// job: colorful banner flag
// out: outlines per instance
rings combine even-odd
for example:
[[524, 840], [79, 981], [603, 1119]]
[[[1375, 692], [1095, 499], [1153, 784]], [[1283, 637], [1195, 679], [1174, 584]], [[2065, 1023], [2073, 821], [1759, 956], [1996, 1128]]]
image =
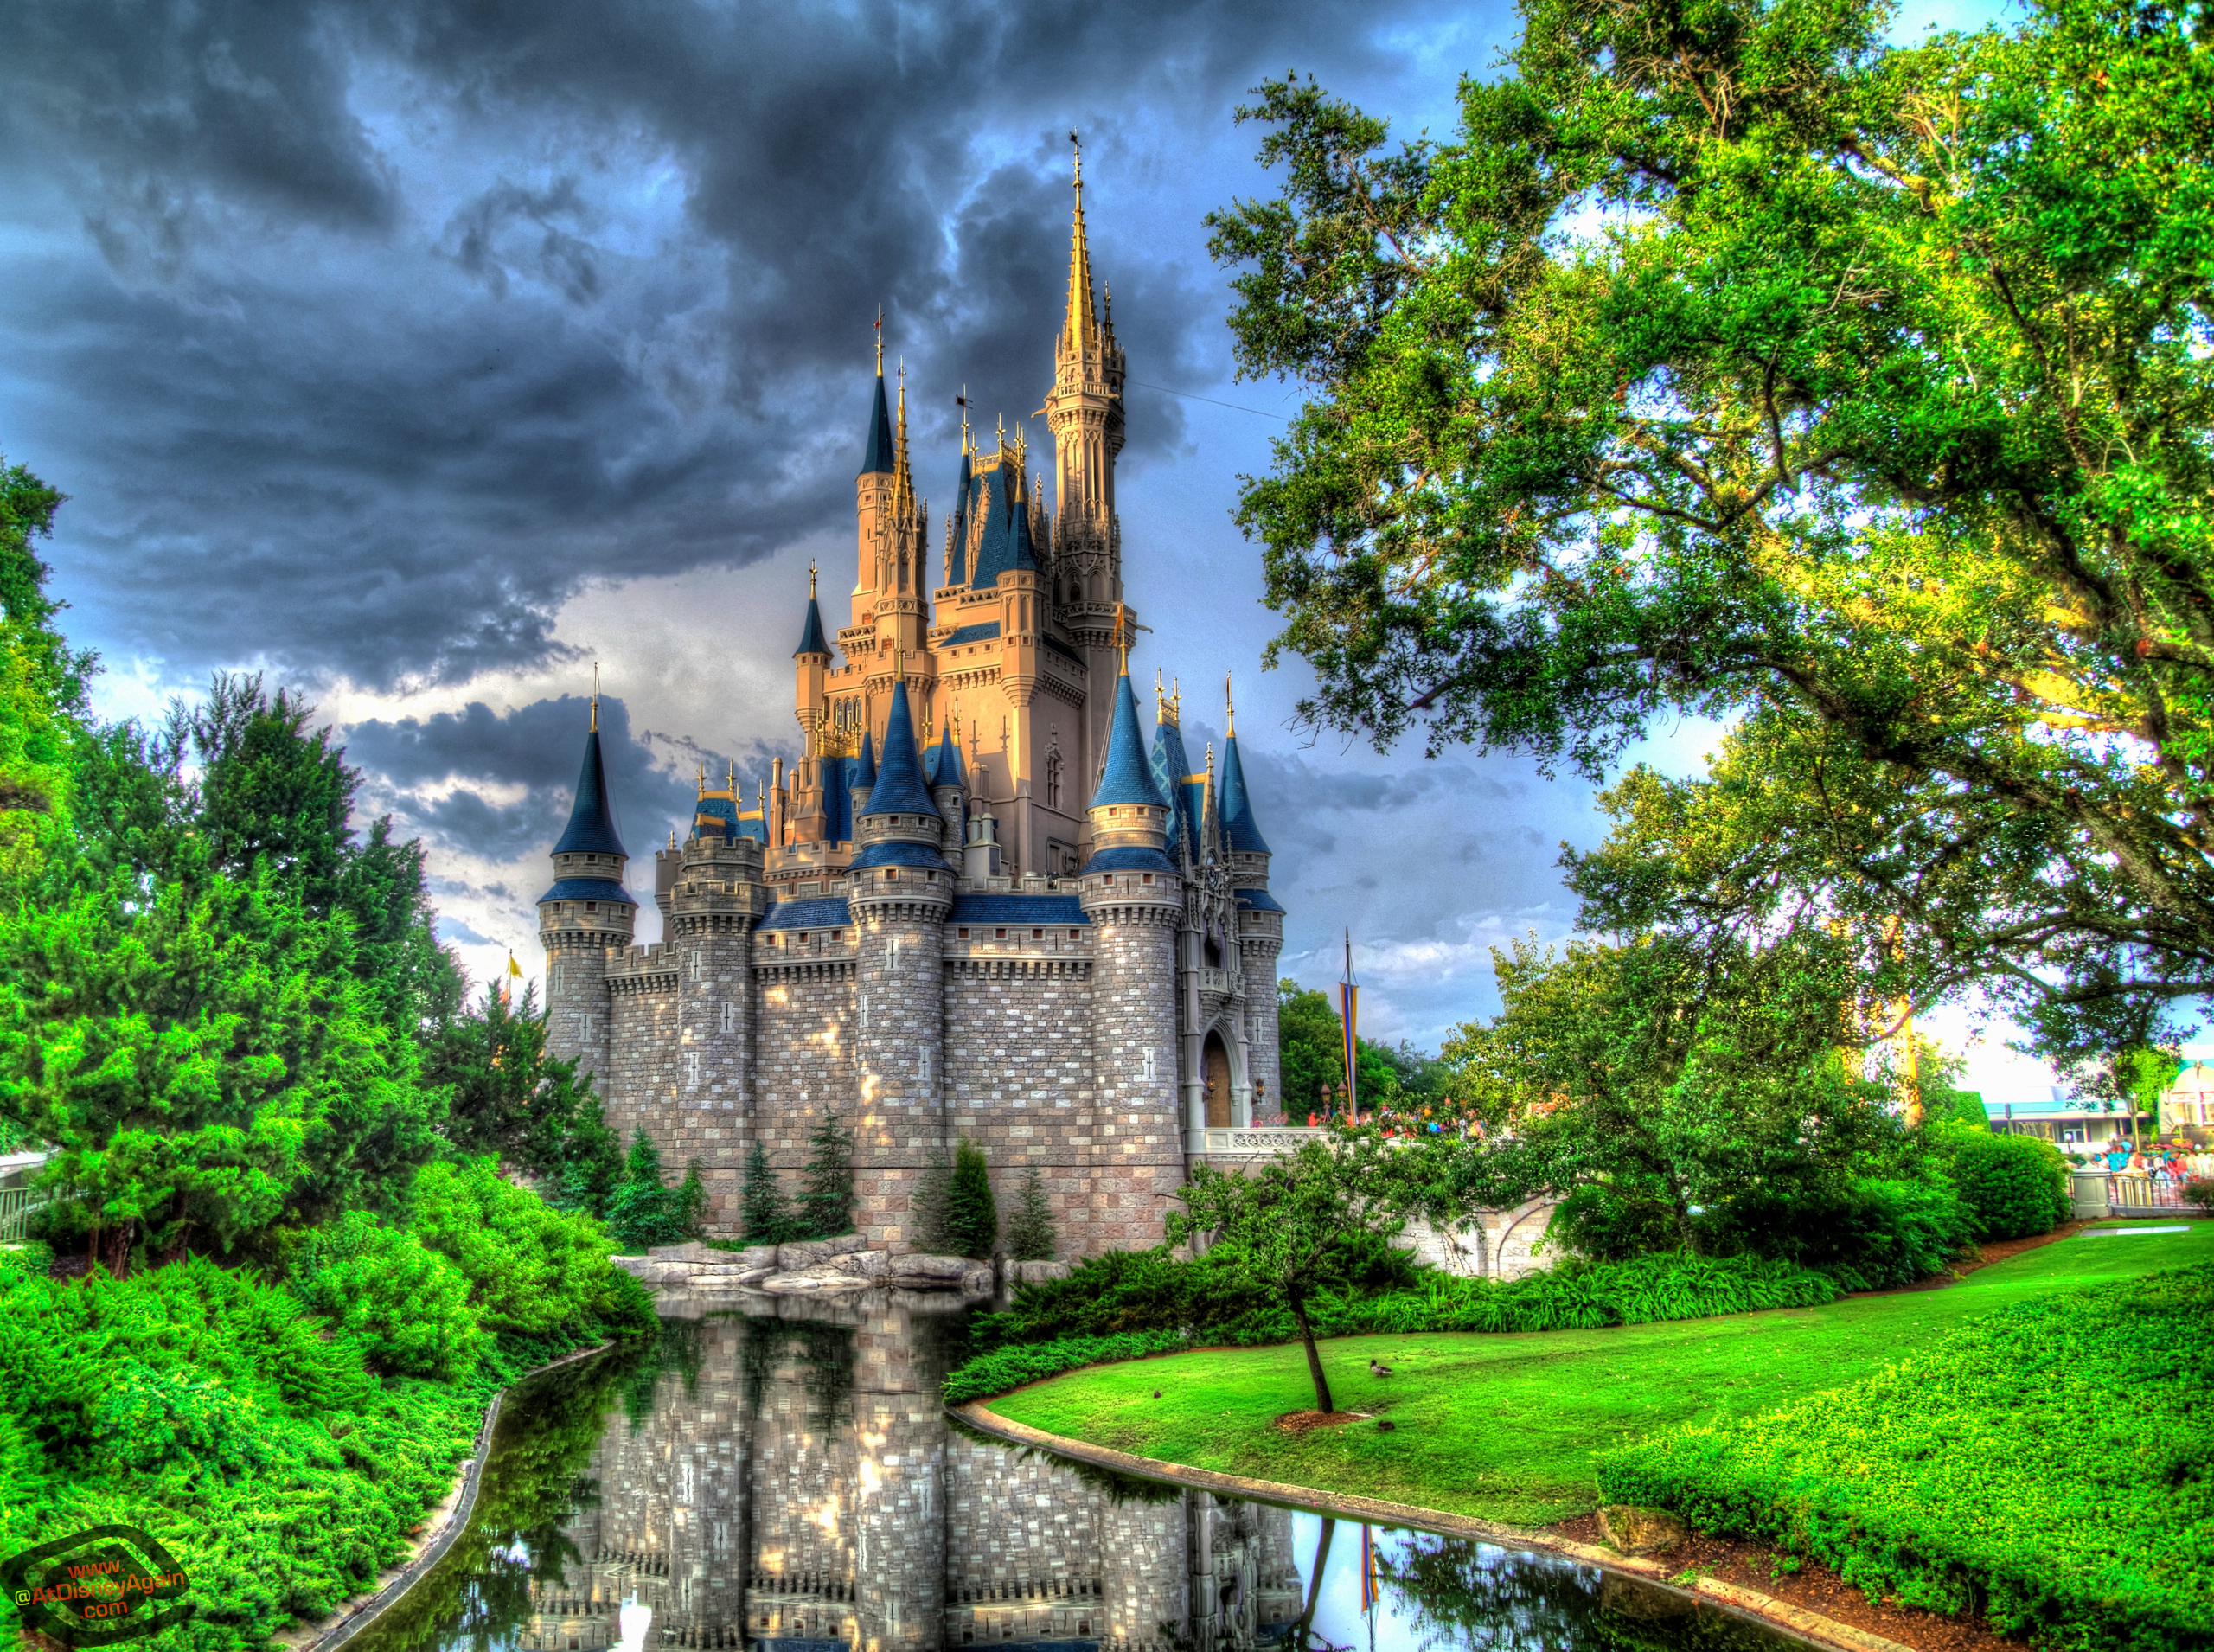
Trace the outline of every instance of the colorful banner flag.
[[1340, 983], [1342, 1029], [1342, 1053], [1347, 1077], [1345, 1093], [1347, 1111], [1358, 1121], [1357, 1085], [1357, 984], [1347, 980]]
[[1376, 1549], [1373, 1529], [1364, 1524], [1362, 1530], [1360, 1561], [1361, 1610], [1365, 1614], [1373, 1610], [1379, 1597], [1377, 1572]]

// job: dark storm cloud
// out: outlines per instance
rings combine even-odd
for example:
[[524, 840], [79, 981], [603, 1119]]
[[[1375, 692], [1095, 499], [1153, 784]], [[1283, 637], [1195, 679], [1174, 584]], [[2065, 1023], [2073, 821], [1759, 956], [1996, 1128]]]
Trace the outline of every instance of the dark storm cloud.
[[[1362, 65], [1390, 10], [1323, 0], [1205, 4], [713, 7], [669, 1], [260, 6], [201, 0], [77, 5], [34, 0], [0, 65], [0, 223], [9, 233], [0, 323], [0, 445], [74, 495], [54, 548], [63, 584], [107, 641], [189, 672], [254, 657], [308, 679], [335, 672], [374, 685], [456, 679], [548, 654], [552, 611], [587, 579], [741, 564], [848, 518], [875, 306], [910, 372], [921, 490], [941, 509], [951, 481], [952, 394], [965, 382], [983, 423], [1030, 421], [1034, 455], [1067, 251], [1066, 127], [1086, 132], [1094, 255], [1137, 379], [1176, 387], [1219, 376], [1223, 291], [1199, 251], [1204, 199], [1161, 198], [1151, 179], [1199, 141], [1250, 154], [1225, 116], [1244, 86], [1298, 60]], [[1174, 400], [1133, 394], [1129, 461], [1186, 439]]]
[[[579, 775], [589, 717], [589, 702], [566, 695], [500, 713], [474, 702], [460, 712], [392, 720], [365, 720], [346, 731], [348, 758], [366, 768], [395, 795], [394, 809], [410, 829], [447, 845], [496, 861], [549, 848], [567, 820]], [[668, 822], [688, 815], [696, 786], [656, 764], [650, 732], [632, 733], [627, 708], [620, 700], [604, 696], [598, 704], [601, 745], [611, 797], [626, 848], [634, 857], [649, 855]], [[487, 794], [526, 787], [521, 801], [499, 804]]]

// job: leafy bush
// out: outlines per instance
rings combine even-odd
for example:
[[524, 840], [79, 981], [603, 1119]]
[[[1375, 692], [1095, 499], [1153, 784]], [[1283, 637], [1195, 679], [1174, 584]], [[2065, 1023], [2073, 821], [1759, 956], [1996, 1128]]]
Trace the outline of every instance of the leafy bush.
[[1824, 1562], [1866, 1591], [1948, 1613], [1981, 1613], [2000, 1632], [2054, 1648], [2155, 1650], [2214, 1644], [2214, 1573], [2203, 1536], [2214, 1522], [2214, 1453], [2207, 1396], [2214, 1391], [2214, 1264], [2032, 1299], [1974, 1321], [1878, 1376], [1750, 1419], [1674, 1429], [1601, 1458], [1597, 1472], [1603, 1500], [1668, 1507], [1699, 1528], [1745, 1538]]
[[1110, 1335], [1065, 1339], [1040, 1344], [1010, 1345], [970, 1360], [946, 1377], [941, 1391], [948, 1404], [959, 1404], [1001, 1394], [1017, 1387], [1088, 1365], [1122, 1361], [1188, 1347], [1188, 1340], [1181, 1332], [1154, 1331]]
[[[657, 1245], [680, 1244], [697, 1234], [688, 1226], [684, 1193], [665, 1187], [658, 1150], [650, 1136], [642, 1130], [635, 1138], [620, 1181], [610, 1201], [607, 1224], [610, 1233], [626, 1251], [635, 1252]], [[748, 1193], [752, 1189], [749, 1173]]]
[[1940, 1272], [1970, 1246], [1975, 1235], [1969, 1214], [1954, 1188], [1944, 1182], [1864, 1179], [1845, 1188], [1793, 1196], [1756, 1191], [1739, 1197], [1705, 1220], [1705, 1232], [1718, 1254], [1760, 1254], [1828, 1273], [1846, 1290], [1868, 1290], [1904, 1284]]
[[2027, 1137], [1961, 1131], [1948, 1136], [1952, 1175], [1979, 1239], [2003, 1240], [2044, 1234], [2070, 1216], [2071, 1207], [2066, 1162], [2051, 1143]]
[[297, 1255], [291, 1271], [292, 1289], [304, 1303], [358, 1338], [365, 1357], [374, 1369], [426, 1377], [467, 1376], [474, 1370], [489, 1341], [469, 1309], [470, 1282], [449, 1258], [428, 1248], [410, 1231], [386, 1226], [365, 1213], [353, 1213], [330, 1227], [312, 1232]]
[[945, 1231], [947, 1242], [954, 1254], [980, 1259], [990, 1257], [998, 1243], [999, 1222], [983, 1149], [966, 1138], [958, 1144], [946, 1197]]
[[581, 1213], [560, 1212], [499, 1176], [495, 1160], [486, 1157], [427, 1166], [415, 1177], [410, 1226], [424, 1245], [452, 1260], [468, 1282], [471, 1309], [484, 1329], [529, 1336], [588, 1337], [605, 1326], [635, 1329], [640, 1312], [636, 1283], [611, 1264], [607, 1238], [598, 1222]]
[[2204, 1214], [2214, 1215], [2214, 1179], [2195, 1175], [2185, 1182], [2180, 1191], [2180, 1196], [2185, 1202], [2194, 1207]]

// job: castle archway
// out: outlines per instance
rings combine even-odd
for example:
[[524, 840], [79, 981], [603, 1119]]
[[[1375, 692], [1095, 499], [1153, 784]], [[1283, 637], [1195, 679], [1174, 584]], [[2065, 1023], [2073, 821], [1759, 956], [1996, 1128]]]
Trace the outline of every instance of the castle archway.
[[1233, 1123], [1231, 1059], [1220, 1030], [1210, 1030], [1204, 1042], [1202, 1064], [1206, 1124], [1213, 1128], [1229, 1128]]

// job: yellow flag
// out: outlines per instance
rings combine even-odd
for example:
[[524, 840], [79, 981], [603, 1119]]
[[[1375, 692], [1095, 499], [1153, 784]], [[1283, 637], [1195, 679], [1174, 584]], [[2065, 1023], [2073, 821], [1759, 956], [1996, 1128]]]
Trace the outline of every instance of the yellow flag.
[[508, 960], [507, 971], [511, 977], [521, 978], [522, 972], [511, 951]]

